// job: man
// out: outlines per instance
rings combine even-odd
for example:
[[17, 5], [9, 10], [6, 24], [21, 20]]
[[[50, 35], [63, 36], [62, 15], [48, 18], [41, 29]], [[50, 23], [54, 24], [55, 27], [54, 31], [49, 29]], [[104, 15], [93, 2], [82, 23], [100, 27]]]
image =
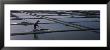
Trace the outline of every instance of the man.
[[36, 29], [36, 26], [39, 27], [38, 24], [40, 21], [39, 20], [35, 22], [37, 23], [34, 24], [34, 29]]

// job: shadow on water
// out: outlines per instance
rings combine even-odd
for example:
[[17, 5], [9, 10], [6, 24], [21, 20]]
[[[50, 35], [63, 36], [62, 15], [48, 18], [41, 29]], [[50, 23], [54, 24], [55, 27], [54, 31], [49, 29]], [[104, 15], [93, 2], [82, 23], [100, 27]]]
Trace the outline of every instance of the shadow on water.
[[38, 34], [33, 34], [34, 36], [34, 40], [38, 40]]

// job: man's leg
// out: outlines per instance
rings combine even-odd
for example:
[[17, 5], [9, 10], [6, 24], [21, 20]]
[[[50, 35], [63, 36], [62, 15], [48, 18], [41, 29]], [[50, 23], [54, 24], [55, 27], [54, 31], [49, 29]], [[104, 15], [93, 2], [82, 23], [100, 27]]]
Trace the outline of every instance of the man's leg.
[[36, 26], [39, 31], [40, 29], [40, 27], [38, 26]]
[[36, 26], [34, 24], [34, 29], [36, 29]]

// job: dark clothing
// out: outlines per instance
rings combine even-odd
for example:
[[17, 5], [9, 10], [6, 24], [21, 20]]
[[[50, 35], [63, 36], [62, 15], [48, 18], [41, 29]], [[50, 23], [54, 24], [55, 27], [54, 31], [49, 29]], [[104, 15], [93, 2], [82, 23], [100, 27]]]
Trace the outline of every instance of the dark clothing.
[[39, 24], [34, 24], [34, 29], [36, 29], [36, 26], [40, 27], [37, 25]]
[[34, 28], [35, 30], [37, 25], [39, 28], [38, 23], [41, 21], [38, 20], [34, 25]]

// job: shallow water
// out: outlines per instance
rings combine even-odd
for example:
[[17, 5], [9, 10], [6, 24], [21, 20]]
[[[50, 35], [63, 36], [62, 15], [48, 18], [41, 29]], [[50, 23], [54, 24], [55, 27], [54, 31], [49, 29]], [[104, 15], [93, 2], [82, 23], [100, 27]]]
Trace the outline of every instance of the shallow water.
[[[41, 40], [99, 40], [100, 38], [100, 33], [98, 33], [90, 31], [71, 31], [69, 32], [57, 32], [49, 33], [39, 34], [35, 34], [39, 37], [36, 39]], [[54, 16], [50, 18], [55, 18], [62, 21], [69, 22], [76, 22], [72, 24], [78, 24], [79, 25], [88, 27], [92, 28], [96, 29], [94, 28], [99, 28], [100, 30], [100, 22], [82, 22], [85, 21], [100, 21], [100, 18], [69, 18], [69, 16], [66, 17], [65, 15], [65, 17], [61, 16]], [[39, 24], [40, 28], [44, 29], [55, 30], [77, 30], [78, 28], [67, 26], [66, 26], [62, 24], [56, 23], [55, 22], [44, 19], [25, 19], [29, 22], [34, 23], [37, 21], [35, 20], [40, 20], [40, 23], [53, 23], [55, 24]], [[22, 25], [11, 25], [11, 33], [16, 33], [29, 32], [33, 30], [33, 25], [26, 25], [28, 26]], [[33, 34], [30, 34], [26, 35], [21, 35], [11, 36], [11, 39], [14, 40], [33, 40], [34, 39]], [[29, 17], [35, 18], [33, 17], [28, 15], [22, 14], [15, 14], [23, 18], [31, 18]], [[11, 23], [19, 23], [25, 21], [23, 20], [11, 20]], [[99, 32], [101, 31], [99, 30], [94, 30]], [[47, 16], [45, 17], [49, 17], [51, 16]]]

